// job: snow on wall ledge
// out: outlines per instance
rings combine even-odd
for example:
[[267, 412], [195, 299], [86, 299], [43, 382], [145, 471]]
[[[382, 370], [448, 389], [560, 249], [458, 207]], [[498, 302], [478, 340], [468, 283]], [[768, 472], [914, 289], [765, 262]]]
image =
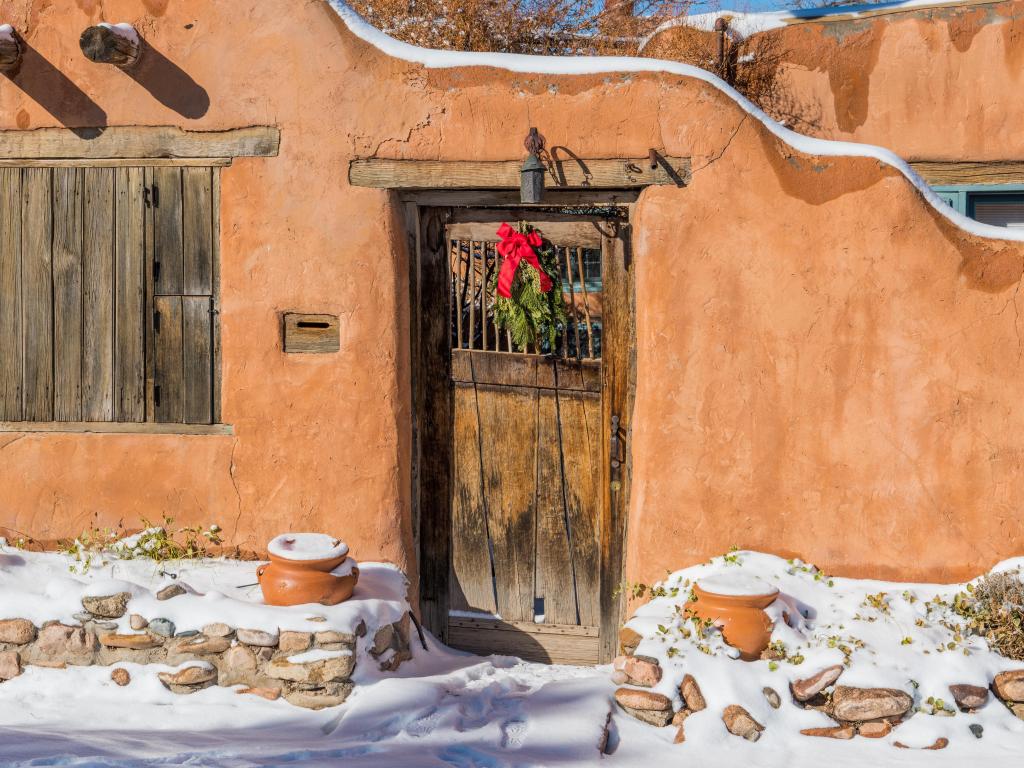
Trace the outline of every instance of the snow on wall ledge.
[[[925, 8], [936, 8], [965, 5], [963, 0], [952, 0], [948, 2], [933, 0], [904, 0], [895, 2], [864, 3], [824, 7], [798, 8], [759, 12], [748, 12], [726, 9], [704, 13], [679, 16], [663, 22], [643, 39], [639, 47], [641, 51], [659, 34], [669, 29], [685, 26], [704, 31], [712, 31], [717, 18], [728, 18], [730, 32], [744, 38], [757, 33], [781, 28], [793, 23], [823, 21], [840, 18], [845, 19], [869, 18], [882, 13], [893, 13]], [[1001, 0], [990, 0], [993, 5]]]
[[518, 73], [561, 75], [588, 75], [630, 72], [666, 73], [703, 81], [732, 99], [741, 109], [760, 122], [776, 137], [797, 151], [810, 156], [864, 158], [874, 159], [900, 172], [938, 213], [965, 232], [978, 237], [995, 240], [1024, 242], [1024, 230], [1014, 230], [980, 223], [957, 212], [945, 203], [903, 159], [885, 148], [861, 143], [833, 141], [805, 136], [781, 125], [735, 89], [713, 74], [691, 65], [653, 58], [590, 56], [553, 57], [521, 54], [450, 51], [422, 48], [395, 39], [367, 23], [342, 0], [326, 0], [351, 32], [387, 55], [431, 68], [490, 67]]

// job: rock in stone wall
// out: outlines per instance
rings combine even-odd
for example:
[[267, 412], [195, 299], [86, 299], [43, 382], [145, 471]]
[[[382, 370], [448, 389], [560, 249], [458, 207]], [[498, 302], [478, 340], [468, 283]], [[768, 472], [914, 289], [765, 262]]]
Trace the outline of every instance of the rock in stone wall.
[[38, 628], [25, 619], [0, 620], [0, 681], [18, 676], [25, 664], [61, 668], [71, 665], [113, 665], [121, 663], [184, 665], [180, 670], [158, 674], [165, 687], [176, 693], [188, 694], [215, 684], [223, 686], [243, 685], [242, 693], [251, 693], [271, 699], [282, 697], [296, 706], [317, 709], [342, 704], [353, 689], [352, 677], [361, 640], [383, 671], [396, 671], [402, 662], [411, 659], [408, 613], [397, 622], [381, 626], [370, 641], [362, 624], [353, 634], [330, 630], [319, 632], [272, 632], [217, 623], [204, 626], [202, 631], [176, 632], [173, 623], [159, 617], [131, 616], [131, 626], [141, 628], [135, 633], [119, 633], [117, 625], [109, 621], [121, 606], [90, 598], [99, 615], [88, 611], [78, 615], [79, 623], [46, 622]]

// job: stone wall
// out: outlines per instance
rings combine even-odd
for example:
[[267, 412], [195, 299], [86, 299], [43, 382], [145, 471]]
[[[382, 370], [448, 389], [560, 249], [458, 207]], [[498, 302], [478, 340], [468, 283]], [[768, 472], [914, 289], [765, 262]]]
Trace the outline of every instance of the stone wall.
[[[114, 665], [124, 662], [178, 666], [179, 670], [156, 673], [170, 691], [185, 695], [210, 686], [244, 686], [238, 691], [275, 699], [282, 697], [296, 706], [317, 709], [342, 704], [355, 686], [352, 678], [358, 659], [368, 658], [383, 671], [393, 671], [411, 657], [409, 642], [410, 614], [395, 623], [382, 625], [370, 638], [362, 621], [351, 634], [328, 629], [320, 632], [250, 629], [219, 623], [208, 624], [199, 631], [178, 632], [168, 619], [130, 614], [131, 633], [118, 632], [118, 625], [110, 620], [124, 617], [129, 593], [83, 598], [83, 612], [74, 616], [78, 623], [46, 622], [40, 628], [24, 618], [0, 619], [0, 683], [21, 674], [25, 665], [62, 668], [67, 666]], [[121, 686], [131, 681], [126, 668], [115, 669], [111, 677]], [[183, 592], [170, 588], [158, 594], [170, 600]]]
[[[762, 693], [771, 709], [790, 706], [823, 712], [835, 723], [830, 726], [801, 729], [803, 736], [849, 740], [856, 736], [877, 739], [888, 735], [914, 713], [914, 698], [899, 688], [869, 688], [837, 684], [847, 667], [840, 664], [821, 669], [808, 677], [795, 680], [781, 694], [772, 687], [764, 687]], [[663, 674], [657, 658], [634, 654], [642, 636], [625, 626], [620, 632], [620, 655], [613, 662], [612, 680], [618, 687], [613, 697], [624, 712], [645, 723], [658, 727], [676, 726], [675, 743], [686, 742], [685, 721], [692, 713], [705, 710], [708, 706], [698, 680], [691, 673], [684, 676], [678, 688], [680, 706], [677, 710], [671, 697], [649, 690], [661, 681]], [[1024, 721], [1024, 668], [996, 673], [989, 686], [998, 703]], [[753, 742], [758, 741], [766, 729], [743, 705], [751, 706], [750, 701], [727, 705], [720, 714], [728, 733]], [[978, 685], [955, 684], [949, 686], [951, 699], [959, 712], [972, 713], [989, 704], [990, 689]], [[954, 717], [955, 711], [941, 701], [929, 700], [930, 715]], [[949, 739], [941, 737], [925, 749], [942, 749], [949, 745]], [[982, 726], [972, 722], [969, 729], [976, 739], [983, 736]], [[743, 662], [736, 661], [735, 674], [743, 675]], [[760, 658], [777, 659], [769, 648]], [[895, 747], [906, 748], [900, 741], [893, 741]], [[894, 680], [893, 686], [903, 682]]]

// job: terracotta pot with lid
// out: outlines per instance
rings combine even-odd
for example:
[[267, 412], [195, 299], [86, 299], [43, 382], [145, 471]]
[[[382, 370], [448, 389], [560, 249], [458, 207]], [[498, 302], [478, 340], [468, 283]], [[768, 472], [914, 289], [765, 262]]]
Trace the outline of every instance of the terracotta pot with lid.
[[268, 544], [270, 562], [257, 568], [256, 572], [266, 604], [282, 606], [308, 604], [335, 605], [350, 598], [358, 581], [359, 571], [354, 562], [348, 563], [348, 547], [345, 543], [324, 534], [310, 533], [292, 533], [278, 536]]
[[685, 610], [687, 615], [710, 621], [719, 627], [726, 642], [740, 651], [740, 659], [747, 661], [759, 660], [761, 654], [769, 645], [774, 623], [764, 610], [776, 600], [780, 590], [756, 578], [729, 578], [724, 575], [701, 580], [693, 586], [693, 593], [696, 599], [686, 603]]

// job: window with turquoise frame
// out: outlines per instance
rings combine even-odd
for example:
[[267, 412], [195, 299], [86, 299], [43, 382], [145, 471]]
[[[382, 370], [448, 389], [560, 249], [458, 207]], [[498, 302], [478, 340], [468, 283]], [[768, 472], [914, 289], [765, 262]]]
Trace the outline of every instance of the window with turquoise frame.
[[1011, 228], [1024, 228], [1024, 184], [1006, 185], [975, 185], [941, 186], [934, 187], [935, 192], [950, 206], [964, 215], [984, 223]]

